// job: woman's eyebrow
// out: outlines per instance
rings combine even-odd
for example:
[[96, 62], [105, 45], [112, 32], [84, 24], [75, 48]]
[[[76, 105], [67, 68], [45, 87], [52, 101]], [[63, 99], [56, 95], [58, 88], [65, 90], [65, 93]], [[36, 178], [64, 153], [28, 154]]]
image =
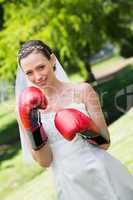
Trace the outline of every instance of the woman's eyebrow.
[[45, 66], [45, 64], [43, 63], [41, 64], [39, 64], [35, 66], [35, 70], [36, 69], [40, 67]]
[[[41, 64], [36, 65], [34, 69], [39, 69], [37, 68], [42, 67], [46, 65], [46, 64], [41, 63]], [[33, 69], [29, 69], [25, 71], [26, 74], [33, 71], [31, 70]]]

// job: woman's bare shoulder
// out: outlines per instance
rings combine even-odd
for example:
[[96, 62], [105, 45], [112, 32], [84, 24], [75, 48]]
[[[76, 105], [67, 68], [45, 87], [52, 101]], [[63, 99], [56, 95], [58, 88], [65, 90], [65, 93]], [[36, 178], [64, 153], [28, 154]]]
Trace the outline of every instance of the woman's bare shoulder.
[[86, 93], [87, 91], [87, 93], [92, 91], [93, 90], [94, 90], [90, 84], [86, 82], [77, 82], [79, 83], [74, 83], [72, 86], [75, 90], [80, 92], [81, 93]]
[[68, 83], [68, 85], [69, 87], [81, 90], [86, 90], [92, 88], [92, 87], [89, 83], [85, 82], [75, 82], [77, 83], [70, 82], [72, 83]]
[[90, 94], [89, 93], [93, 90], [91, 85], [89, 83], [83, 82], [78, 82], [74, 83], [69, 83], [69, 86], [68, 84], [69, 91], [71, 91], [73, 95], [73, 100], [76, 101], [80, 102], [84, 102], [84, 99], [87, 97], [85, 96]]

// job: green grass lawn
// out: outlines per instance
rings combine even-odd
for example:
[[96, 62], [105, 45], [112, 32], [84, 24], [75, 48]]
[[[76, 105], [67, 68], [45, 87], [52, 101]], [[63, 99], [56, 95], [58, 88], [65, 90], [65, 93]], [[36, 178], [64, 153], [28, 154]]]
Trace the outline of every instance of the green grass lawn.
[[7, 124], [9, 124], [9, 118], [11, 118], [11, 121], [10, 121], [12, 124], [12, 121], [16, 119], [15, 116], [15, 107], [14, 100], [15, 99], [4, 102], [0, 104], [0, 117], [1, 121], [0, 126], [0, 130], [7, 126]]
[[13, 142], [13, 137], [15, 141], [17, 136], [18, 138], [17, 131], [16, 117], [15, 108], [15, 103], [14, 105], [15, 100], [13, 99], [9, 101], [7, 101], [5, 102], [0, 104], [1, 108], [0, 109], [0, 144], [9, 143], [10, 143], [11, 139]]
[[49, 169], [44, 173], [42, 173], [34, 178], [35, 179], [31, 179], [31, 181], [27, 182], [13, 192], [8, 194], [8, 196], [2, 200], [19, 200], [17, 199], [24, 200], [57, 200], [56, 193], [53, 182], [51, 169]]
[[131, 174], [132, 173], [133, 175], [133, 125], [133, 107], [128, 113], [124, 115], [119, 119], [109, 126], [109, 130], [111, 134], [111, 147], [109, 150], [109, 152], [117, 158], [121, 160], [128, 168]]
[[96, 63], [98, 64], [93, 64], [92, 66], [93, 72], [100, 71], [100, 70], [104, 70], [109, 66], [116, 65], [114, 64], [118, 63], [122, 58], [117, 54], [112, 57], [106, 60], [104, 60], [100, 62]]
[[[104, 60], [95, 64], [92, 65], [91, 68], [92, 66], [92, 70], [95, 74], [95, 72], [100, 72], [100, 70], [104, 70], [108, 68], [108, 67], [112, 65], [116, 65], [122, 58], [117, 54], [112, 57], [106, 60]], [[75, 73], [70, 76], [71, 81], [75, 82], [84, 81], [85, 77], [81, 76], [79, 73]]]
[[[8, 195], [15, 191], [17, 191], [17, 189], [21, 187], [26, 183], [27, 183], [43, 172], [44, 170], [36, 164], [33, 165], [25, 164], [22, 159], [22, 154], [20, 150], [10, 159], [6, 160], [1, 163], [0, 168], [0, 199], [2, 199], [2, 200]], [[15, 148], [14, 145], [10, 148], [14, 149]]]

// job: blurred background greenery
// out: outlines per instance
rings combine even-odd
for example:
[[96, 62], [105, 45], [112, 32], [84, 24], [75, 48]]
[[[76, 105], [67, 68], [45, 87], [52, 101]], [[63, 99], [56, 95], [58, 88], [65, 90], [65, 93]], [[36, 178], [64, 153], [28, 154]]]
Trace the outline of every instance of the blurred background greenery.
[[[133, 15], [132, 9], [133, 5], [131, 0], [126, 1], [120, 0], [115, 1], [113, 0], [89, 0], [88, 3], [84, 0], [78, 1], [80, 0], [47, 0], [43, 1], [39, 0], [33, 1], [35, 0], [0, 0], [0, 73], [1, 79], [4, 79], [14, 81], [16, 66], [16, 58], [19, 47], [25, 41], [31, 39], [40, 39], [49, 44], [59, 58], [64, 67], [70, 75], [71, 74], [77, 72], [81, 74], [84, 79], [88, 78], [87, 67], [85, 64], [85, 60], [94, 55], [107, 43], [111, 43], [116, 47], [120, 48], [121, 53], [126, 56], [131, 56], [133, 51], [132, 43], [133, 39], [133, 35], [132, 31], [133, 27], [132, 21]], [[127, 45], [128, 48], [123, 48], [123, 45]]]
[[[57, 199], [52, 182], [51, 174], [50, 170], [45, 170], [37, 165], [30, 166], [22, 162], [22, 155], [16, 119], [15, 108], [14, 88], [17, 64], [17, 53], [21, 44], [27, 40], [32, 39], [40, 39], [49, 45], [54, 51], [72, 81], [83, 81], [90, 82], [97, 92], [98, 92], [102, 107], [110, 132], [112, 144], [108, 151], [122, 162], [128, 167], [130, 173], [133, 173], [133, 152], [132, 148], [133, 140], [133, 130], [132, 126], [133, 122], [132, 112], [133, 100], [133, 61], [131, 60], [133, 55], [133, 1], [131, 0], [73, 0], [47, 0], [43, 1], [39, 0], [0, 0], [0, 199], [5, 200], [12, 200], [19, 199], [28, 200]], [[111, 71], [115, 71], [115, 73], [110, 74]]]

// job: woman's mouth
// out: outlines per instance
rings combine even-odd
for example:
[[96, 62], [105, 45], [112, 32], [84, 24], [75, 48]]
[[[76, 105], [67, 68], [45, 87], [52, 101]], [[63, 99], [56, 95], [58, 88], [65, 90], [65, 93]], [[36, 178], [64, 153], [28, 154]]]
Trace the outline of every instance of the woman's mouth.
[[46, 86], [47, 82], [47, 79], [44, 80], [36, 84], [39, 86], [40, 87]]

